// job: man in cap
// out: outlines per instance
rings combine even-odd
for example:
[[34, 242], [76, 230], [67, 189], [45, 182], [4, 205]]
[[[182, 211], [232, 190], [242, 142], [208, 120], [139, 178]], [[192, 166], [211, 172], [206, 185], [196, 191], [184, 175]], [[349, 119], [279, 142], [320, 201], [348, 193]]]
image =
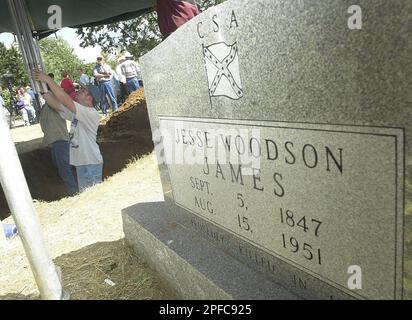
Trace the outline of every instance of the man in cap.
[[44, 98], [49, 106], [59, 113], [60, 117], [71, 122], [71, 129], [69, 133], [69, 153], [70, 165], [76, 167], [78, 190], [81, 192], [86, 188], [98, 183], [102, 182], [103, 160], [99, 146], [96, 141], [99, 122], [99, 116], [98, 112], [94, 107], [93, 97], [87, 88], [80, 89], [76, 94], [74, 100], [61, 88], [56, 84], [52, 78], [43, 72], [38, 70], [33, 70], [33, 76], [34, 80], [46, 83], [49, 87], [50, 91], [42, 93]]
[[118, 58], [118, 64], [115, 71], [118, 76], [120, 85], [120, 99], [121, 103], [123, 103], [128, 95], [128, 93], [126, 83], [126, 77], [122, 74], [121, 69], [121, 67], [122, 63], [126, 61], [126, 59], [124, 55], [123, 55]]
[[116, 98], [111, 80], [112, 75], [112, 71], [110, 67], [105, 62], [103, 56], [99, 55], [97, 58], [97, 63], [93, 70], [93, 74], [97, 81], [99, 86], [101, 101], [101, 107], [103, 115], [107, 115], [106, 95], [110, 101], [112, 108], [112, 112], [116, 112], [118, 109]]
[[[45, 103], [43, 106], [42, 112], [40, 118], [40, 125], [44, 134], [43, 141], [43, 146], [48, 147], [50, 150], [52, 161], [58, 171], [58, 173], [64, 184], [69, 195], [75, 195], [78, 191], [78, 187], [77, 182], [72, 170], [72, 166], [70, 164], [70, 160], [69, 156], [70, 152], [69, 135], [66, 122], [57, 111]], [[54, 74], [49, 72], [48, 76], [52, 79], [54, 79]]]
[[138, 77], [140, 74], [140, 69], [137, 65], [135, 61], [133, 60], [133, 56], [128, 52], [126, 52], [124, 56], [125, 57], [125, 61], [120, 64], [120, 72], [122, 76], [122, 77], [126, 79], [126, 84], [128, 91], [129, 95], [130, 94], [140, 88], [139, 82], [138, 81]]

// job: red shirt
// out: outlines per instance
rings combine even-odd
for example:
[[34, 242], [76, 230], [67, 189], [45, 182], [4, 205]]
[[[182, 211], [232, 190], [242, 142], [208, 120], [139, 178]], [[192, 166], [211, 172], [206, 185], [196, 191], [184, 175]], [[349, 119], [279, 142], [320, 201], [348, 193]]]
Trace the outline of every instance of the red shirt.
[[157, 0], [156, 7], [155, 7], [157, 14], [158, 18], [158, 22], [159, 28], [163, 36], [167, 36], [174, 31], [179, 27], [194, 17], [199, 14], [199, 10], [194, 1], [164, 0]]
[[70, 95], [72, 93], [75, 91], [75, 88], [72, 81], [68, 78], [64, 78], [61, 82], [60, 86], [61, 86], [66, 93]]

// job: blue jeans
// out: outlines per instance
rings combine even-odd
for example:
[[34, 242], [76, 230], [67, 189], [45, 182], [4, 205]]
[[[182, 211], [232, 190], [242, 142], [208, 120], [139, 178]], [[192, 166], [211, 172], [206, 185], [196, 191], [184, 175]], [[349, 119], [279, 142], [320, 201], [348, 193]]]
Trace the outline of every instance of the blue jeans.
[[69, 195], [73, 195], [78, 192], [78, 188], [76, 180], [73, 174], [71, 166], [69, 163], [69, 154], [70, 146], [68, 141], [58, 140], [51, 145], [51, 153], [53, 164], [57, 167], [59, 176], [62, 179], [69, 194]]
[[27, 111], [30, 123], [35, 123], [36, 121], [36, 112], [33, 106], [25, 106], [26, 111]]
[[90, 85], [89, 87], [88, 85], [89, 90], [93, 97], [95, 101], [95, 107], [97, 110], [96, 106], [100, 103], [100, 91], [99, 87], [94, 85]]
[[139, 83], [136, 77], [128, 79], [127, 78], [126, 83], [129, 94], [135, 91], [140, 88]]
[[103, 163], [99, 164], [95, 164], [76, 166], [77, 178], [79, 187], [79, 191], [81, 192], [85, 189], [94, 185], [102, 182], [103, 164]]
[[118, 107], [117, 105], [116, 98], [111, 81], [105, 81], [107, 82], [102, 82], [99, 84], [101, 105], [102, 112], [103, 114], [107, 114], [107, 108], [106, 103], [107, 105], [106, 98], [106, 94], [110, 100], [112, 107], [113, 111], [117, 111]]

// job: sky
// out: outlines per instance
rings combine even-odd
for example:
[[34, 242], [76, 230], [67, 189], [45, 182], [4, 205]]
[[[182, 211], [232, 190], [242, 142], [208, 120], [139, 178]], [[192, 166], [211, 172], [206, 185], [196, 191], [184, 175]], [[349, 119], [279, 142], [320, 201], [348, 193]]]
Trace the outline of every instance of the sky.
[[[68, 41], [68, 42], [74, 49], [75, 54], [86, 63], [96, 62], [96, 58], [101, 52], [101, 48], [98, 46], [83, 48], [80, 47], [80, 38], [76, 34], [75, 29], [67, 28], [63, 28], [56, 33], [58, 37], [60, 37]], [[13, 35], [9, 33], [0, 33], [0, 42], [3, 42], [8, 48], [13, 43], [14, 39]], [[55, 35], [52, 35], [48, 37], [55, 37]]]

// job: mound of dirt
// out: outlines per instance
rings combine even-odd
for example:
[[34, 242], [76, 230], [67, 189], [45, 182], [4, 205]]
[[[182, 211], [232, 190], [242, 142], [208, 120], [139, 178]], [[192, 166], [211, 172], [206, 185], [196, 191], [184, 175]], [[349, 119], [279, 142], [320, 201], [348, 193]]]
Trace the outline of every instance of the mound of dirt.
[[[131, 159], [150, 153], [153, 149], [153, 144], [146, 102], [144, 95], [144, 90], [142, 89], [132, 93], [123, 105], [119, 107], [119, 111], [101, 120], [98, 132], [97, 138], [104, 161], [103, 179], [104, 179], [122, 170]], [[47, 148], [43, 148], [24, 153], [19, 155], [20, 159], [31, 194], [34, 199], [45, 201], [51, 201], [58, 200], [67, 196], [65, 188], [51, 160], [50, 153]], [[0, 188], [0, 220], [9, 216], [9, 209], [2, 190]]]
[[144, 96], [144, 90], [141, 89], [132, 93], [122, 106], [119, 107], [119, 111], [110, 115], [110, 116], [101, 120], [98, 131], [97, 140], [100, 146], [104, 161], [104, 177], [108, 177], [121, 170], [127, 164], [129, 159], [149, 153], [153, 150], [152, 136], [145, 97]]

